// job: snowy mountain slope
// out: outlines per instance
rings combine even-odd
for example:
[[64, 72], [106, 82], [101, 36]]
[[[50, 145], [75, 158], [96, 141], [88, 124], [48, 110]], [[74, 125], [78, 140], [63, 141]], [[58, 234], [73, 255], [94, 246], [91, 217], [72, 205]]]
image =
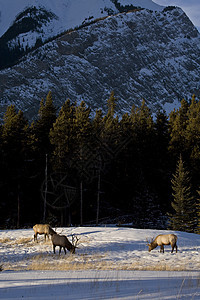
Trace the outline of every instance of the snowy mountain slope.
[[133, 104], [139, 105], [144, 98], [153, 112], [159, 108], [168, 106], [171, 110], [183, 98], [190, 99], [193, 93], [199, 96], [200, 88], [199, 84], [200, 62], [200, 34], [180, 8], [169, 8], [161, 12], [156, 12], [145, 10], [120, 14], [112, 16], [93, 24], [65, 34], [31, 53], [18, 64], [13, 67], [0, 72], [0, 87], [1, 111], [4, 112], [7, 106], [11, 103], [15, 104], [18, 109], [22, 109], [31, 120], [36, 116], [41, 98], [45, 98], [50, 89], [56, 104], [59, 108], [68, 97], [72, 101], [79, 101], [83, 100], [94, 110], [99, 107], [106, 111], [106, 102], [112, 89], [119, 100], [117, 108], [119, 114], [129, 111]]
[[[29, 7], [34, 7], [38, 8], [42, 7], [56, 15], [59, 20], [54, 22], [51, 29], [55, 31], [51, 34], [57, 34], [67, 29], [77, 26], [81, 25], [83, 21], [90, 17], [94, 19], [104, 16], [108, 15], [108, 9], [113, 11], [114, 13], [118, 12], [112, 0], [46, 0], [19, 0], [15, 1], [11, 0], [0, 0], [0, 37], [4, 34], [13, 23], [17, 15], [22, 12]], [[151, 0], [117, 0], [122, 5], [132, 5], [150, 9], [155, 10], [161, 10], [163, 7], [155, 3]]]
[[10, 66], [14, 64], [29, 51], [36, 47], [40, 46], [45, 42], [56, 37], [61, 33], [65, 31], [106, 16], [133, 9], [142, 4], [146, 8], [151, 8], [161, 10], [162, 6], [157, 5], [150, 0], [135, 1], [119, 0], [59, 0], [55, 1], [51, 0], [21, 0], [17, 1], [7, 0], [0, 0], [0, 69]]
[[[94, 20], [98, 18], [117, 13], [118, 10], [112, 0], [56, 0], [56, 2], [53, 0], [20, 0], [16, 1], [10, 0], [0, 0], [0, 37], [8, 31], [10, 27], [19, 22], [16, 17], [22, 14], [24, 19], [28, 17], [35, 19], [33, 15], [28, 11], [35, 6], [39, 16], [40, 10], [45, 10], [47, 14], [51, 13], [55, 16], [46, 22], [43, 20], [40, 30], [32, 28], [20, 35], [16, 31], [16, 35], [10, 43], [13, 46], [17, 44], [26, 45], [30, 48], [34, 46], [38, 38], [39, 38], [43, 41], [53, 37], [66, 30], [80, 25], [89, 20]], [[157, 5], [150, 0], [135, 1], [131, 0], [121, 0], [121, 5], [132, 5], [152, 9], [162, 10], [162, 6]], [[19, 25], [23, 28], [23, 23]]]
[[[16, 20], [16, 16], [25, 11], [31, 7], [35, 7], [39, 10], [42, 8], [48, 12], [52, 12], [56, 16], [47, 24], [43, 24], [43, 30], [42, 34], [38, 32], [36, 36], [40, 36], [44, 40], [56, 35], [70, 28], [81, 25], [84, 20], [91, 16], [95, 18], [101, 16], [101, 10], [103, 15], [108, 15], [104, 10], [106, 3], [111, 1], [105, 0], [96, 1], [90, 0], [83, 1], [59, 0], [55, 1], [51, 0], [27, 0], [29, 1], [22, 0], [16, 1], [14, 6], [12, 5], [13, 1], [11, 0], [5, 1], [1, 0], [0, 5], [1, 16], [0, 29], [1, 27], [0, 35], [3, 35]], [[34, 36], [34, 32], [28, 32], [25, 38], [26, 38], [29, 45], [31, 47], [33, 42]], [[114, 9], [114, 6], [111, 2], [111, 7]]]

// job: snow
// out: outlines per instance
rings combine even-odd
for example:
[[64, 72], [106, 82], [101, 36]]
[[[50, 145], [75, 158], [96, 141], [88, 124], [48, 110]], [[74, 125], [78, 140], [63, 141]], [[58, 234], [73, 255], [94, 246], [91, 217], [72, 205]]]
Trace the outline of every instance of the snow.
[[199, 0], [189, 0], [191, 1], [185, 0], [154, 0], [154, 2], [160, 5], [172, 6], [176, 5], [182, 8], [183, 10], [191, 20], [196, 27], [199, 31], [200, 33], [200, 20], [199, 16], [200, 4]]
[[11, 0], [0, 0], [0, 35], [1, 37], [12, 24], [19, 13], [23, 11], [28, 7], [33, 6], [40, 7], [44, 7], [58, 16], [59, 22], [54, 21], [52, 27], [54, 30], [54, 34], [58, 34], [58, 33], [68, 29], [80, 25], [84, 21], [86, 17], [93, 15], [95, 18], [100, 16], [100, 8], [103, 8], [111, 1], [107, 0], [56, 0], [19, 0], [15, 1]]
[[[111, 0], [45, 0], [0, 0], [0, 37], [4, 34], [14, 21], [17, 15], [28, 7], [32, 6], [41, 7], [45, 7], [45, 9], [54, 13], [58, 18], [58, 20], [54, 20], [47, 28], [45, 34], [46, 39], [51, 36], [56, 35], [68, 29], [73, 28], [80, 25], [89, 18], [94, 20], [95, 19], [107, 16], [107, 12], [105, 8], [111, 9], [117, 13], [117, 10]], [[150, 0], [120, 0], [119, 2], [124, 5], [131, 4], [154, 10], [162, 10], [164, 6], [159, 5]]]
[[122, 5], [126, 6], [124, 5], [132, 5], [152, 10], [158, 10], [158, 11], [162, 10], [165, 6], [156, 4], [154, 1], [150, 0], [121, 0], [119, 1]]
[[191, 299], [200, 299], [200, 235], [182, 232], [171, 232], [178, 235], [178, 253], [171, 253], [171, 246], [165, 246], [165, 253], [160, 253], [158, 248], [148, 253], [147, 241], [161, 233], [169, 233], [165, 230], [138, 229], [113, 226], [100, 227], [82, 227], [56, 228], [57, 232], [67, 235], [70, 241], [72, 234], [76, 234], [79, 239], [79, 245], [75, 255], [62, 252], [59, 257], [58, 248], [55, 255], [52, 251], [52, 245], [50, 239], [45, 242], [43, 236], [38, 236], [38, 243], [33, 241], [33, 229], [5, 230], [0, 230], [0, 264], [4, 268], [0, 275], [0, 299], [71, 299]]
[[164, 111], [165, 111], [168, 116], [170, 113], [171, 112], [174, 110], [178, 110], [180, 108], [181, 104], [181, 102], [176, 99], [177, 100], [175, 100], [171, 103], [167, 103], [167, 102], [162, 105], [164, 106], [162, 106]]

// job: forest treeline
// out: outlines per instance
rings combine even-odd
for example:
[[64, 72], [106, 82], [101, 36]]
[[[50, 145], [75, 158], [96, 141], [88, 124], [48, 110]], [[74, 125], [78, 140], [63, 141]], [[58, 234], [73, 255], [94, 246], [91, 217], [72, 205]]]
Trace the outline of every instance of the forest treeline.
[[126, 113], [119, 117], [116, 112], [117, 99], [112, 91], [107, 102], [107, 113], [103, 114], [101, 108], [92, 115], [91, 110], [83, 101], [79, 104], [73, 103], [68, 99], [59, 110], [55, 107], [51, 91], [46, 98], [42, 99], [38, 111], [37, 119], [30, 124], [22, 111], [17, 111], [14, 105], [8, 106], [0, 130], [0, 186], [1, 190], [0, 207], [1, 212], [0, 219], [0, 228], [30, 226], [40, 222], [48, 222], [54, 226], [65, 225], [80, 225], [103, 222], [129, 223], [138, 228], [169, 228], [191, 232], [200, 233], [200, 103], [193, 95], [190, 101], [182, 100], [179, 109], [172, 111], [168, 117], [164, 111], [159, 111], [154, 119], [150, 110], [142, 100], [141, 107], [133, 106], [130, 113]]

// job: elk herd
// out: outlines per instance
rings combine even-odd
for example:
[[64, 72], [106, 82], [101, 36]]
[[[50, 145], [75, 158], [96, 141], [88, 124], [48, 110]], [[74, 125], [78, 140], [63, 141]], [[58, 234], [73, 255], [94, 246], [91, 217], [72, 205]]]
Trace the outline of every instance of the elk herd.
[[44, 234], [45, 240], [46, 242], [46, 238], [47, 236], [49, 240], [49, 235], [51, 235], [51, 240], [52, 240], [54, 255], [56, 246], [59, 246], [59, 256], [61, 252], [62, 247], [66, 255], [66, 249], [72, 253], [74, 254], [75, 252], [76, 247], [77, 249], [78, 240], [77, 236], [72, 235], [72, 244], [65, 235], [61, 235], [54, 231], [49, 224], [37, 224], [33, 226], [34, 234], [34, 241], [36, 240], [37, 242], [37, 235], [40, 234], [38, 235]]
[[[38, 233], [40, 235], [44, 234], [45, 240], [46, 242], [46, 238], [47, 236], [49, 240], [49, 235], [51, 235], [52, 244], [53, 246], [53, 251], [55, 255], [56, 249], [55, 251], [56, 246], [59, 246], [59, 256], [61, 252], [62, 247], [66, 255], [66, 249], [72, 253], [74, 254], [77, 247], [78, 241], [79, 240], [76, 235], [72, 235], [72, 243], [68, 240], [67, 236], [58, 234], [57, 232], [53, 230], [51, 226], [48, 224], [37, 224], [33, 226], [34, 234], [34, 241], [37, 241], [37, 237]], [[164, 246], [167, 245], [171, 245], [172, 251], [171, 249], [171, 253], [173, 253], [175, 247], [177, 253], [178, 248], [177, 247], [177, 236], [174, 234], [160, 234], [155, 239], [153, 238], [150, 242], [146, 243], [149, 248], [149, 252], [154, 249], [158, 246], [160, 246], [160, 252], [164, 253]]]

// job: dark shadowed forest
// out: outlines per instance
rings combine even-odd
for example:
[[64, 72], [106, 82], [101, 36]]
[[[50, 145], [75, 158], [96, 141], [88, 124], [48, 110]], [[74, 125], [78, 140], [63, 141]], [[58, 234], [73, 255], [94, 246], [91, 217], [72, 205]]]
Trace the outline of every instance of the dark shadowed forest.
[[126, 113], [119, 117], [115, 112], [117, 99], [112, 91], [107, 102], [107, 113], [103, 114], [99, 108], [93, 115], [83, 100], [80, 104], [72, 103], [68, 99], [59, 110], [54, 105], [53, 96], [50, 91], [45, 99], [41, 100], [37, 118], [31, 124], [25, 117], [23, 111], [17, 111], [14, 105], [9, 105], [0, 128], [0, 187], [1, 191], [0, 206], [1, 213], [0, 220], [1, 228], [29, 227], [39, 222], [49, 223], [53, 226], [84, 225], [106, 223], [129, 224], [137, 228], [169, 228], [191, 232], [200, 232], [200, 103], [193, 95], [189, 102], [183, 99], [179, 109], [172, 111], [168, 117], [164, 111], [159, 111], [154, 118], [143, 100], [139, 108], [133, 106], [130, 114]]

